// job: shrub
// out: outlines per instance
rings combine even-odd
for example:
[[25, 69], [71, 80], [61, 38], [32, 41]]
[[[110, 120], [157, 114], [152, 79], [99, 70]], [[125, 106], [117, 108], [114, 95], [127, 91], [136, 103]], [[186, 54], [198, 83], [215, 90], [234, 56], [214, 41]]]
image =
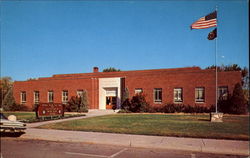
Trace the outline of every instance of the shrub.
[[86, 91], [85, 93], [84, 91], [82, 96], [72, 96], [65, 108], [67, 110], [65, 111], [74, 112], [88, 112], [88, 104]]
[[121, 106], [121, 109], [128, 112], [130, 111], [131, 104], [129, 99], [128, 98], [124, 101], [123, 102]]
[[229, 111], [234, 114], [245, 114], [247, 111], [247, 103], [244, 96], [241, 84], [239, 83], [237, 83], [234, 88], [232, 97], [230, 99], [230, 104]]
[[209, 107], [210, 108], [206, 107], [197, 105], [194, 106], [181, 104], [167, 104], [161, 107], [158, 106], [153, 109], [157, 112], [168, 113], [178, 113], [182, 112], [187, 113], [206, 113], [211, 111], [212, 108], [213, 110], [213, 106]]
[[134, 112], [149, 112], [150, 105], [146, 102], [145, 95], [143, 93], [139, 93], [132, 97], [131, 102], [130, 108], [129, 111]]
[[247, 102], [244, 96], [242, 87], [240, 83], [237, 83], [234, 88], [233, 93], [232, 95], [228, 95], [228, 99], [226, 100], [219, 100], [218, 103], [218, 110], [224, 113], [237, 114], [243, 114], [247, 113], [247, 108], [248, 110], [247, 103]]
[[9, 111], [29, 111], [28, 107], [22, 104], [18, 104], [14, 103], [10, 106]]

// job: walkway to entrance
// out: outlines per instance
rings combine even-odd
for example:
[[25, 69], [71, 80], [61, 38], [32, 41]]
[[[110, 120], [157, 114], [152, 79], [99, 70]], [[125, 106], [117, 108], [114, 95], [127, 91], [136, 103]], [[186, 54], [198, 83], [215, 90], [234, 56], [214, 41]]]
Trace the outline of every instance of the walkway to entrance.
[[33, 123], [27, 123], [27, 127], [29, 128], [36, 127], [47, 124], [54, 123], [62, 122], [71, 120], [75, 120], [80, 119], [92, 117], [100, 116], [112, 114], [116, 114], [117, 113], [117, 109], [116, 111], [112, 110], [102, 110], [94, 109], [90, 109], [88, 113], [83, 113], [87, 115], [86, 116], [76, 117], [64, 119], [54, 120], [41, 122]]

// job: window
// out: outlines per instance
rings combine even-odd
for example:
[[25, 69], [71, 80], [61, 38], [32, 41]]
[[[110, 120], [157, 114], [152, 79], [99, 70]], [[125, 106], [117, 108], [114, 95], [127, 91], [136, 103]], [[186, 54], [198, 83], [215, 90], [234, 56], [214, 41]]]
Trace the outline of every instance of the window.
[[203, 87], [197, 87], [199, 88], [195, 88], [195, 102], [205, 102], [205, 88]]
[[142, 88], [136, 88], [135, 90], [135, 94], [139, 94], [143, 92]]
[[228, 96], [228, 87], [226, 86], [222, 86], [224, 87], [219, 87], [218, 90], [218, 98], [222, 100], [227, 100]]
[[34, 94], [34, 103], [39, 103], [39, 98], [40, 100], [39, 95], [39, 91], [35, 91]]
[[176, 103], [180, 102], [183, 102], [183, 95], [182, 88], [174, 88], [174, 102], [178, 102]]
[[21, 93], [21, 101], [22, 105], [24, 103], [26, 103], [26, 93], [27, 92], [23, 91]]
[[83, 90], [77, 90], [77, 95], [78, 97], [82, 97], [83, 93]]
[[154, 91], [154, 102], [157, 103], [161, 103], [162, 101], [162, 88], [155, 88]]
[[62, 92], [62, 102], [64, 103], [68, 102], [68, 92], [69, 91], [65, 90], [63, 91]]
[[53, 91], [49, 91], [48, 94], [48, 102], [50, 102], [50, 103], [54, 101], [54, 95]]

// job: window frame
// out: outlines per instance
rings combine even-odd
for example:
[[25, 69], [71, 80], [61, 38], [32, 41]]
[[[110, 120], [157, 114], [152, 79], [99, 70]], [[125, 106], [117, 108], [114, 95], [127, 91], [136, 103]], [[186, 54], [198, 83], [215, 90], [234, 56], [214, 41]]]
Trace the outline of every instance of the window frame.
[[27, 95], [26, 91], [21, 91], [20, 96], [21, 104], [25, 104], [27, 101]]
[[163, 100], [162, 96], [163, 92], [162, 94], [162, 88], [154, 88], [153, 93], [153, 99], [155, 104], [162, 104], [162, 100]]
[[[48, 91], [48, 97], [47, 95], [48, 99], [48, 103], [53, 103], [54, 101], [54, 92], [55, 91], [52, 90]], [[52, 99], [52, 100], [51, 101], [51, 99]]]
[[63, 90], [62, 93], [62, 103], [67, 103], [68, 101], [68, 95], [69, 97], [68, 93], [69, 95], [68, 90]]
[[[218, 98], [216, 99], [220, 100], [218, 99], [227, 100], [228, 99], [229, 89], [228, 91], [228, 86], [219, 86], [218, 89]], [[223, 97], [223, 95], [221, 98], [220, 91], [222, 89], [226, 89], [226, 93], [223, 93], [227, 95]]]
[[34, 103], [36, 104], [40, 102], [40, 92], [38, 91], [34, 91]]
[[[205, 103], [205, 93], [206, 95], [205, 91], [205, 87], [196, 87], [195, 90], [195, 103]], [[200, 98], [199, 94], [201, 93], [199, 93], [201, 90], [203, 90], [202, 93], [203, 91], [202, 95], [203, 93], [203, 98]], [[199, 91], [197, 92], [198, 96], [196, 96], [196, 91]]]
[[[178, 87], [174, 88], [174, 95], [173, 93], [174, 97], [173, 96], [174, 103], [183, 103], [183, 99], [184, 101], [183, 96], [183, 88], [181, 87]], [[176, 100], [175, 92], [177, 92], [177, 98]], [[180, 96], [181, 99], [179, 99]], [[180, 92], [182, 93], [179, 93]], [[182, 95], [179, 95], [180, 94]]]

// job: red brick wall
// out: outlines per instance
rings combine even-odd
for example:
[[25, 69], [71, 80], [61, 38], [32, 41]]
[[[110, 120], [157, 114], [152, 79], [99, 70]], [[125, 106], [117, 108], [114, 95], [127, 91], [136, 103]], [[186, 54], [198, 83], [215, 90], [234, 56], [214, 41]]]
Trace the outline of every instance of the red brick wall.
[[[215, 73], [210, 70], [202, 70], [204, 71], [197, 72], [175, 73], [171, 73], [151, 74], [140, 76], [139, 75], [135, 76], [130, 76], [126, 78], [126, 85], [129, 89], [130, 95], [131, 97], [134, 93], [134, 88], [143, 88], [143, 92], [147, 97], [147, 101], [152, 105], [162, 105], [160, 104], [154, 104], [153, 99], [153, 88], [162, 88], [162, 104], [173, 103], [174, 95], [174, 88], [183, 88], [183, 104], [187, 104], [192, 105], [198, 104], [204, 106], [210, 106], [215, 103]], [[228, 86], [229, 92], [232, 93], [235, 84], [241, 81], [241, 72], [219, 72], [218, 75], [218, 86]], [[205, 87], [205, 103], [195, 103], [195, 87]]]
[[[99, 93], [98, 78], [111, 77], [125, 77], [125, 87], [128, 87], [131, 98], [134, 94], [135, 88], [143, 88], [143, 91], [147, 96], [146, 100], [152, 105], [162, 105], [168, 103], [173, 103], [174, 88], [183, 88], [183, 104], [195, 105], [195, 87], [205, 87], [205, 103], [199, 105], [208, 106], [215, 104], [215, 74], [214, 70], [202, 70], [196, 67], [194, 68], [164, 69], [154, 70], [131, 71], [113, 72], [104, 73], [100, 72], [80, 74], [72, 74], [54, 75], [53, 77], [43, 78], [39, 78], [38, 80], [24, 81], [18, 81], [14, 82], [14, 96], [17, 103], [20, 103], [20, 91], [26, 91], [27, 99], [26, 105], [32, 109], [33, 103], [34, 91], [40, 91], [40, 102], [47, 102], [48, 90], [54, 90], [54, 103], [61, 103], [62, 99], [62, 90], [68, 90], [69, 98], [76, 95], [76, 91], [80, 89], [87, 90], [90, 105], [90, 109], [99, 109]], [[236, 72], [218, 72], [218, 86], [228, 86], [230, 94], [232, 92], [235, 84], [241, 81], [241, 71]], [[154, 104], [153, 99], [153, 88], [162, 88], [162, 104]]]

